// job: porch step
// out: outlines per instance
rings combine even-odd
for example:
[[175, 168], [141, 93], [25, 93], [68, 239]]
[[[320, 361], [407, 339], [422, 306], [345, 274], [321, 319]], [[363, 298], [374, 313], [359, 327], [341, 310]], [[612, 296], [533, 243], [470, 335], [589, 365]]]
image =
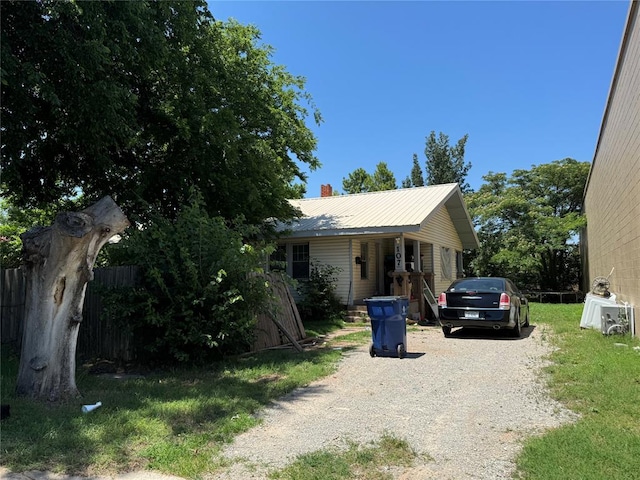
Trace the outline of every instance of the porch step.
[[344, 318], [345, 322], [351, 323], [356, 322], [370, 322], [370, 317], [368, 316], [367, 307], [366, 305], [352, 305], [348, 306], [344, 313]]

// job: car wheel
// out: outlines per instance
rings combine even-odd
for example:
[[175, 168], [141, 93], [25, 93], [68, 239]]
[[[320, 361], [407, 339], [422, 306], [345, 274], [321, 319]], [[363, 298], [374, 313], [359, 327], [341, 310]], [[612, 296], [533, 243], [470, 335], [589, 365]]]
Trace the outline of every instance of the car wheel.
[[442, 326], [442, 331], [445, 337], [449, 337], [451, 333], [451, 327], [446, 326]]
[[527, 310], [525, 320], [524, 327], [529, 327], [530, 325], [529, 316], [530, 318], [530, 313], [528, 307]]
[[517, 316], [514, 328], [512, 330], [512, 336], [517, 338], [521, 337], [521, 333], [522, 333], [520, 321], [519, 316]]

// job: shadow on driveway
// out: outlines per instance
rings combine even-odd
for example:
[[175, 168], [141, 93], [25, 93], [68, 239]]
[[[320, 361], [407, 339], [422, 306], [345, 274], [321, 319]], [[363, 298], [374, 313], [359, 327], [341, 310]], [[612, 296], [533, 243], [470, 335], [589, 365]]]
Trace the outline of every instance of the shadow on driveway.
[[481, 339], [504, 340], [522, 340], [528, 338], [532, 333], [535, 327], [533, 324], [528, 327], [523, 327], [522, 332], [520, 337], [513, 337], [511, 330], [505, 329], [496, 330], [492, 329], [476, 328], [464, 327], [455, 329], [450, 333], [449, 338], [470, 339]]

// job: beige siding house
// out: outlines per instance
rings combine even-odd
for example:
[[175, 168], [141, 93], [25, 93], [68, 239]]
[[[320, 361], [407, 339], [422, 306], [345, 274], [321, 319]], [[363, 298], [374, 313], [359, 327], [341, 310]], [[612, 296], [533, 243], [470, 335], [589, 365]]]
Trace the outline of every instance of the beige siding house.
[[613, 76], [595, 152], [584, 196], [584, 207], [588, 223], [583, 236], [583, 245], [586, 287], [590, 288], [591, 282], [598, 276], [607, 276], [614, 269], [610, 279], [610, 290], [616, 294], [616, 301], [620, 303], [626, 302], [635, 306], [636, 334], [640, 331], [637, 320], [640, 301], [640, 7], [638, 1], [632, 1]]
[[337, 293], [344, 305], [362, 304], [364, 299], [378, 295], [406, 295], [411, 297], [411, 311], [418, 312], [424, 317], [426, 313], [423, 294], [425, 283], [436, 295], [463, 273], [462, 251], [478, 248], [478, 240], [460, 190], [456, 183], [432, 186], [348, 195], [332, 196], [330, 186], [323, 186], [323, 197], [290, 201], [303, 215], [291, 225], [280, 227], [288, 232], [280, 241], [280, 258], [286, 261], [287, 274], [301, 281], [308, 277], [310, 265], [330, 265], [338, 268]]

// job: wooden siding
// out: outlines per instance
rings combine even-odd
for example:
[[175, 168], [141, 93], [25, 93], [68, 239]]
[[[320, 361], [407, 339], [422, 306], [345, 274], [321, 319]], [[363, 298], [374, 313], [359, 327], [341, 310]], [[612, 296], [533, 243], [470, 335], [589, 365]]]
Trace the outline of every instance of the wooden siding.
[[343, 304], [347, 304], [351, 288], [354, 287], [350, 283], [350, 277], [355, 266], [355, 254], [350, 258], [349, 238], [345, 237], [325, 237], [327, 238], [312, 239], [309, 243], [309, 249], [311, 261], [316, 261], [322, 264], [330, 265], [339, 269], [338, 280], [336, 289], [336, 293]]
[[354, 299], [359, 300], [379, 294], [377, 282], [378, 268], [378, 259], [376, 255], [376, 240], [369, 238], [356, 238], [353, 242], [353, 248], [355, 256], [361, 256], [361, 245], [365, 242], [368, 246], [368, 276], [365, 280], [361, 278], [361, 274], [360, 265], [355, 265], [353, 276], [354, 278]]
[[584, 205], [588, 224], [584, 238], [588, 262], [588, 278], [584, 279], [588, 288], [596, 276], [606, 276], [615, 268], [610, 280], [612, 290], [621, 302], [628, 302], [636, 306], [636, 318], [640, 310], [640, 235], [640, 9], [635, 2], [630, 8], [626, 31], [612, 84], [586, 192]]
[[462, 244], [452, 221], [446, 208], [443, 206], [432, 216], [432, 220], [417, 234], [412, 234], [411, 237], [417, 239], [422, 243], [433, 245], [433, 257], [434, 263], [433, 268], [435, 288], [434, 293], [436, 295], [445, 290], [450, 284], [452, 279], [443, 278], [440, 257], [441, 248], [446, 247], [452, 249], [452, 270], [454, 279], [456, 270], [455, 265], [456, 258], [455, 251], [462, 251]]

